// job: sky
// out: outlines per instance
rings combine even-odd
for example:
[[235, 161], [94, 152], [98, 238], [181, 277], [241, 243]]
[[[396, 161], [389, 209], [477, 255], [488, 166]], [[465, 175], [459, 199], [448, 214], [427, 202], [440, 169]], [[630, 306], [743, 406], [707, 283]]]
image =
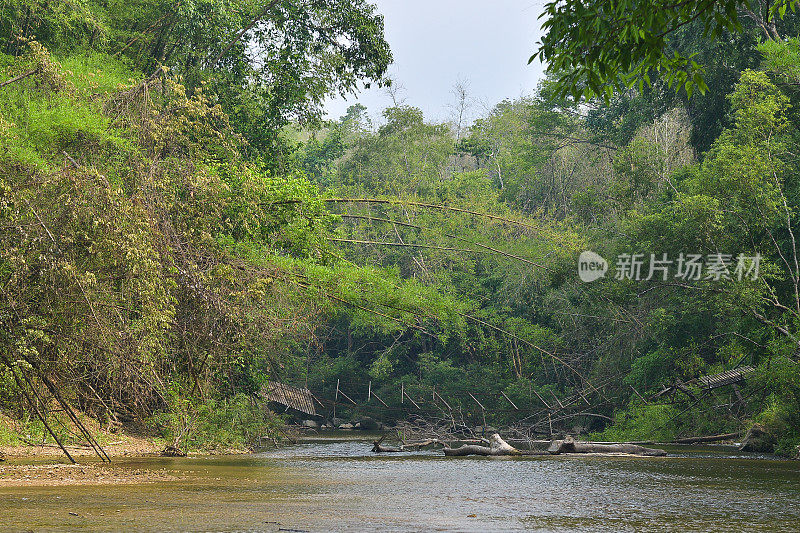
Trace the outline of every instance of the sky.
[[[532, 93], [543, 76], [544, 67], [537, 59], [528, 66], [527, 60], [535, 50], [540, 37], [539, 18], [546, 0], [371, 0], [384, 17], [386, 38], [395, 58], [387, 73], [396, 81], [397, 97], [399, 102], [421, 108], [428, 120], [447, 120], [452, 118], [456, 99], [452, 92], [454, 85], [460, 82], [468, 88], [471, 103], [470, 118], [476, 118], [505, 98], [511, 99]], [[340, 98], [329, 100], [325, 107], [328, 118], [337, 119], [344, 114], [348, 106], [358, 102], [366, 106], [371, 117], [380, 125], [380, 112], [393, 101], [384, 89], [373, 87], [345, 100]]]

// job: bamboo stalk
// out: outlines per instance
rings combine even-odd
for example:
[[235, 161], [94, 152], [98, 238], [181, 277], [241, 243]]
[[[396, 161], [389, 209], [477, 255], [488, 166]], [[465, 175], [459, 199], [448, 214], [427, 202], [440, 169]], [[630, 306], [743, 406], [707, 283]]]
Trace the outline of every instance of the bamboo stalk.
[[397, 205], [404, 205], [464, 213], [487, 218], [527, 228], [538, 232], [540, 228], [534, 226], [523, 222], [487, 213], [480, 212], [462, 208], [413, 201], [405, 200], [394, 200], [367, 198], [328, 198], [323, 201], [330, 203], [367, 203]]
[[[4, 358], [3, 361], [10, 370], [17, 385], [20, 389], [37, 416], [43, 424], [48, 432], [55, 441], [72, 464], [77, 463], [71, 455], [58, 437], [48, 423], [45, 417], [43, 416], [38, 407], [17, 375], [16, 370], [10, 362]], [[24, 373], [20, 372], [25, 380], [31, 388], [34, 394], [36, 394], [34, 389], [30, 381]]]
[[[540, 268], [546, 269], [548, 268], [525, 258], [494, 248], [484, 244], [476, 242], [448, 233], [443, 233], [444, 236], [468, 243], [488, 250], [497, 254], [512, 258]], [[349, 218], [390, 223], [422, 230], [433, 231], [432, 229], [424, 226], [378, 217], [374, 217], [361, 215], [341, 214], [342, 218]]]
[[28, 77], [36, 72], [40, 69], [37, 67], [4, 82], [0, 83], [0, 88], [21, 80]]
[[476, 253], [486, 253], [479, 250], [451, 247], [445, 247], [432, 245], [409, 243], [392, 242], [361, 240], [338, 238], [329, 237], [328, 240], [334, 242], [338, 242], [358, 244], [378, 245], [383, 246], [405, 247], [418, 248], [433, 249], [447, 251], [467, 252]]

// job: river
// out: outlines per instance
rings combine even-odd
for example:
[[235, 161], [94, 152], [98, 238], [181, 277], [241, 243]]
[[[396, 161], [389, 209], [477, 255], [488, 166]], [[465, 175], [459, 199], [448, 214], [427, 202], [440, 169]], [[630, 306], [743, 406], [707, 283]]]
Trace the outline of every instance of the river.
[[0, 487], [0, 528], [4, 531], [98, 531], [138, 530], [159, 531], [505, 531], [758, 531], [800, 532], [800, 462], [744, 455], [724, 447], [670, 448], [668, 457], [553, 456], [517, 458], [445, 458], [435, 451], [375, 456], [364, 441], [321, 440], [248, 456], [118, 459], [126, 469], [163, 469], [180, 478], [176, 481], [131, 485], [43, 487]]

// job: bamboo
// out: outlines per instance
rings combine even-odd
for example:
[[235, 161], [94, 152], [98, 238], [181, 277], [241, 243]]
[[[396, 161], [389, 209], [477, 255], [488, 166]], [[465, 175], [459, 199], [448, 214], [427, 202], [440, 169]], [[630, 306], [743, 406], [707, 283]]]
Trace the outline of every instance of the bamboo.
[[372, 392], [371, 395], [383, 405], [384, 407], [389, 408], [389, 407], [376, 393]]
[[480, 212], [462, 208], [404, 200], [394, 200], [367, 198], [328, 198], [323, 201], [330, 203], [367, 203], [397, 205], [404, 205], [464, 213], [512, 224], [539, 232], [539, 228], [523, 222], [487, 213]]
[[332, 237], [327, 240], [334, 242], [338, 242], [360, 244], [400, 247], [405, 247], [431, 249], [446, 251], [451, 251], [477, 253], [488, 253], [478, 250], [453, 247], [445, 247], [433, 245], [394, 242], [388, 241], [376, 241], [335, 238]]
[[[501, 250], [448, 233], [443, 233], [444, 236], [464, 242], [486, 249], [497, 254], [512, 258], [537, 267], [547, 269], [546, 267], [527, 259]], [[435, 231], [430, 228], [423, 226], [385, 218], [360, 215], [342, 214], [342, 218], [350, 218], [389, 223], [427, 231]]]
[[4, 82], [0, 83], [0, 88], [21, 80], [28, 77], [36, 72], [40, 69], [37, 67]]
[[[24, 387], [19, 378], [14, 367], [9, 362], [4, 359], [6, 366], [10, 369], [15, 381], [36, 414], [45, 427], [47, 431], [52, 437], [72, 464], [76, 464], [75, 460], [71, 455], [50, 426], [29, 394], [26, 387]], [[22, 376], [31, 388], [34, 394], [36, 394], [31, 383], [25, 374], [21, 372]]]
[[403, 392], [403, 393], [407, 399], [408, 398], [411, 403], [419, 410], [421, 410], [420, 406], [407, 394]]
[[339, 394], [340, 394], [346, 399], [352, 403], [353, 405], [357, 405], [357, 402], [356, 402], [345, 393], [343, 391], [339, 390]]
[[506, 395], [504, 391], [501, 391], [501, 395], [513, 406], [515, 410], [518, 410], [518, 408], [512, 400]]

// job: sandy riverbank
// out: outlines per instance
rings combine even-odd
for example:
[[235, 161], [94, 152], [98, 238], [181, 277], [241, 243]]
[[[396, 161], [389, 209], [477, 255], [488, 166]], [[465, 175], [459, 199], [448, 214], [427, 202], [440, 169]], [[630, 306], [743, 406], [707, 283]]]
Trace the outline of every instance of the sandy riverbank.
[[136, 484], [173, 481], [180, 480], [179, 476], [168, 470], [161, 470], [134, 468], [116, 464], [81, 463], [75, 464], [56, 463], [34, 464], [14, 464], [0, 463], [0, 487], [32, 487], [55, 486]]
[[[107, 464], [99, 463], [94, 450], [87, 446], [66, 446], [69, 452], [79, 464], [71, 464], [57, 445], [51, 444], [36, 445], [0, 446], [0, 457], [5, 458], [0, 464], [0, 487], [22, 487], [81, 485], [133, 484], [171, 481], [179, 478], [167, 470], [154, 470], [135, 468], [118, 463]], [[127, 457], [142, 457], [159, 455], [163, 446], [156, 439], [120, 434], [103, 436], [105, 451], [112, 460]]]
[[[156, 439], [122, 434], [108, 435], [112, 440], [104, 439], [103, 448], [110, 457], [135, 457], [157, 455], [165, 446]], [[17, 458], [65, 458], [63, 451], [55, 444], [48, 443], [39, 445], [0, 446], [0, 456], [4, 456], [8, 459]], [[77, 459], [83, 457], [96, 457], [95, 451], [90, 446], [79, 446], [67, 445], [67, 449], [72, 456]]]

